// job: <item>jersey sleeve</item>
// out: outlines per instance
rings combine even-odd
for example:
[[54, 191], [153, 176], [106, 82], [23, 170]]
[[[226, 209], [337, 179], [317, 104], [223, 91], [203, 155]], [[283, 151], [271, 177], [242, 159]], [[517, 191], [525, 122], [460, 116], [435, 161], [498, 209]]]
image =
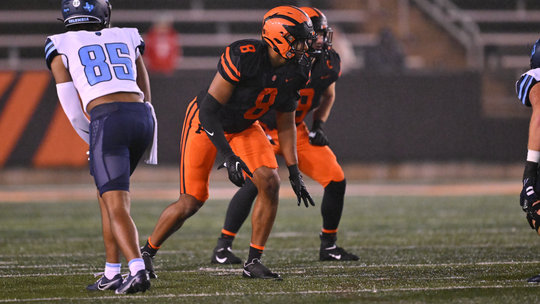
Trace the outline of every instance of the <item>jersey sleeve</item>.
[[331, 71], [329, 79], [330, 84], [338, 80], [341, 74], [341, 61], [340, 57], [338, 53], [332, 49], [331, 49], [327, 51], [329, 55], [326, 63], [328, 67]]
[[219, 62], [217, 67], [218, 71], [223, 78], [229, 82], [233, 84], [237, 84], [240, 80], [241, 76], [240, 67], [241, 57], [236, 55], [232, 48], [235, 46], [230, 44], [222, 55]]
[[53, 41], [49, 38], [48, 37], [45, 43], [45, 56], [46, 62], [48, 69], [51, 69], [51, 64], [53, 59], [59, 54]]
[[537, 83], [540, 78], [540, 69], [533, 69], [523, 74], [520, 78], [516, 83], [516, 92], [521, 102], [526, 106], [530, 107], [532, 106], [530, 102], [529, 95], [531, 88]]

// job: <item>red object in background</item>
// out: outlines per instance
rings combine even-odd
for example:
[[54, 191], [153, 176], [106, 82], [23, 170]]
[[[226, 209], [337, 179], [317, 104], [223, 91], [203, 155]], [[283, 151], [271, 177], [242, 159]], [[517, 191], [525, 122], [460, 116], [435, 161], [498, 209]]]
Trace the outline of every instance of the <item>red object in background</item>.
[[173, 27], [171, 23], [157, 23], [144, 35], [145, 45], [144, 62], [149, 72], [168, 74], [172, 74], [177, 67], [182, 55], [178, 37], [178, 33]]

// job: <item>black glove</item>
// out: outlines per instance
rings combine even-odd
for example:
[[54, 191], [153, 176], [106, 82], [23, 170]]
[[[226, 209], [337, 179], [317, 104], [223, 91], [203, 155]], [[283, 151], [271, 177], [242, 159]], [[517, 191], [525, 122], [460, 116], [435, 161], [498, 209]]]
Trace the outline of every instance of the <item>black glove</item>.
[[537, 176], [538, 164], [533, 162], [527, 161], [525, 168], [523, 179], [523, 186], [522, 190], [520, 194], [520, 205], [524, 212], [528, 212], [532, 206], [538, 199], [536, 192], [537, 186]]
[[309, 133], [309, 141], [311, 145], [320, 146], [325, 146], [329, 144], [329, 142], [326, 136], [323, 131], [324, 126], [324, 122], [321, 120], [314, 120], [311, 131]]
[[303, 182], [302, 176], [299, 170], [297, 164], [289, 166], [288, 167], [290, 175], [289, 177], [291, 185], [297, 197], [299, 207], [302, 199], [306, 207], [309, 207], [308, 202], [313, 206], [316, 206], [312, 198], [306, 188]]
[[245, 163], [238, 157], [233, 153], [225, 157], [225, 162], [217, 168], [219, 169], [223, 168], [227, 168], [230, 181], [236, 185], [236, 186], [241, 187], [245, 184], [245, 178], [243, 172], [244, 170], [251, 178], [253, 175]]

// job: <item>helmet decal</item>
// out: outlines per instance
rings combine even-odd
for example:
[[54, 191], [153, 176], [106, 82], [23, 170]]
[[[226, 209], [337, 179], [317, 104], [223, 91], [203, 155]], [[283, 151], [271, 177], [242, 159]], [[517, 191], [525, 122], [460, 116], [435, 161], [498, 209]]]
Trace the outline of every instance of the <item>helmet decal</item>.
[[262, 38], [263, 42], [270, 47], [277, 53], [286, 59], [292, 59], [296, 57], [301, 57], [296, 59], [300, 62], [306, 59], [302, 44], [306, 44], [310, 45], [312, 40], [315, 36], [311, 20], [307, 14], [296, 6], [279, 6], [267, 12], [263, 19]]
[[86, 3], [86, 4], [83, 8], [89, 12], [90, 12], [94, 9], [94, 5], [92, 5], [87, 2]]

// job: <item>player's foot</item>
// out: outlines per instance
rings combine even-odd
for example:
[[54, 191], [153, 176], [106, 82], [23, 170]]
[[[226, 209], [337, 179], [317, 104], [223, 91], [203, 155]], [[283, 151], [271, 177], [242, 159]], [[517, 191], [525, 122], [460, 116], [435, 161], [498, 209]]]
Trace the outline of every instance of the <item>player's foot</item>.
[[323, 261], [358, 261], [359, 257], [354, 254], [348, 252], [342, 248], [337, 246], [335, 243], [334, 245], [329, 247], [321, 246], [320, 251], [320, 260]]
[[216, 247], [213, 252], [211, 259], [211, 263], [224, 264], [241, 264], [242, 260], [233, 254], [230, 247], [224, 248], [220, 248]]
[[120, 287], [116, 289], [115, 294], [125, 294], [136, 293], [140, 291], [144, 292], [149, 289], [151, 284], [149, 276], [146, 270], [142, 269], [133, 276], [130, 274], [125, 278]]
[[537, 275], [528, 279], [527, 282], [532, 283], [540, 283], [540, 274], [538, 275]]
[[116, 290], [122, 283], [122, 278], [121, 274], [117, 274], [111, 279], [110, 280], [106, 278], [104, 274], [103, 274], [101, 278], [100, 278], [93, 284], [87, 286], [87, 290], [92, 291], [93, 291]]
[[247, 264], [247, 260], [244, 264], [243, 277], [248, 278], [273, 279], [276, 280], [283, 280], [279, 274], [273, 272], [263, 265], [259, 259], [253, 259], [251, 263]]
[[141, 255], [145, 265], [145, 268], [148, 273], [150, 279], [155, 279], [158, 277], [155, 272], [154, 270], [153, 261], [155, 257], [155, 255], [153, 255], [148, 252], [142, 250], [142, 247], [141, 250]]

